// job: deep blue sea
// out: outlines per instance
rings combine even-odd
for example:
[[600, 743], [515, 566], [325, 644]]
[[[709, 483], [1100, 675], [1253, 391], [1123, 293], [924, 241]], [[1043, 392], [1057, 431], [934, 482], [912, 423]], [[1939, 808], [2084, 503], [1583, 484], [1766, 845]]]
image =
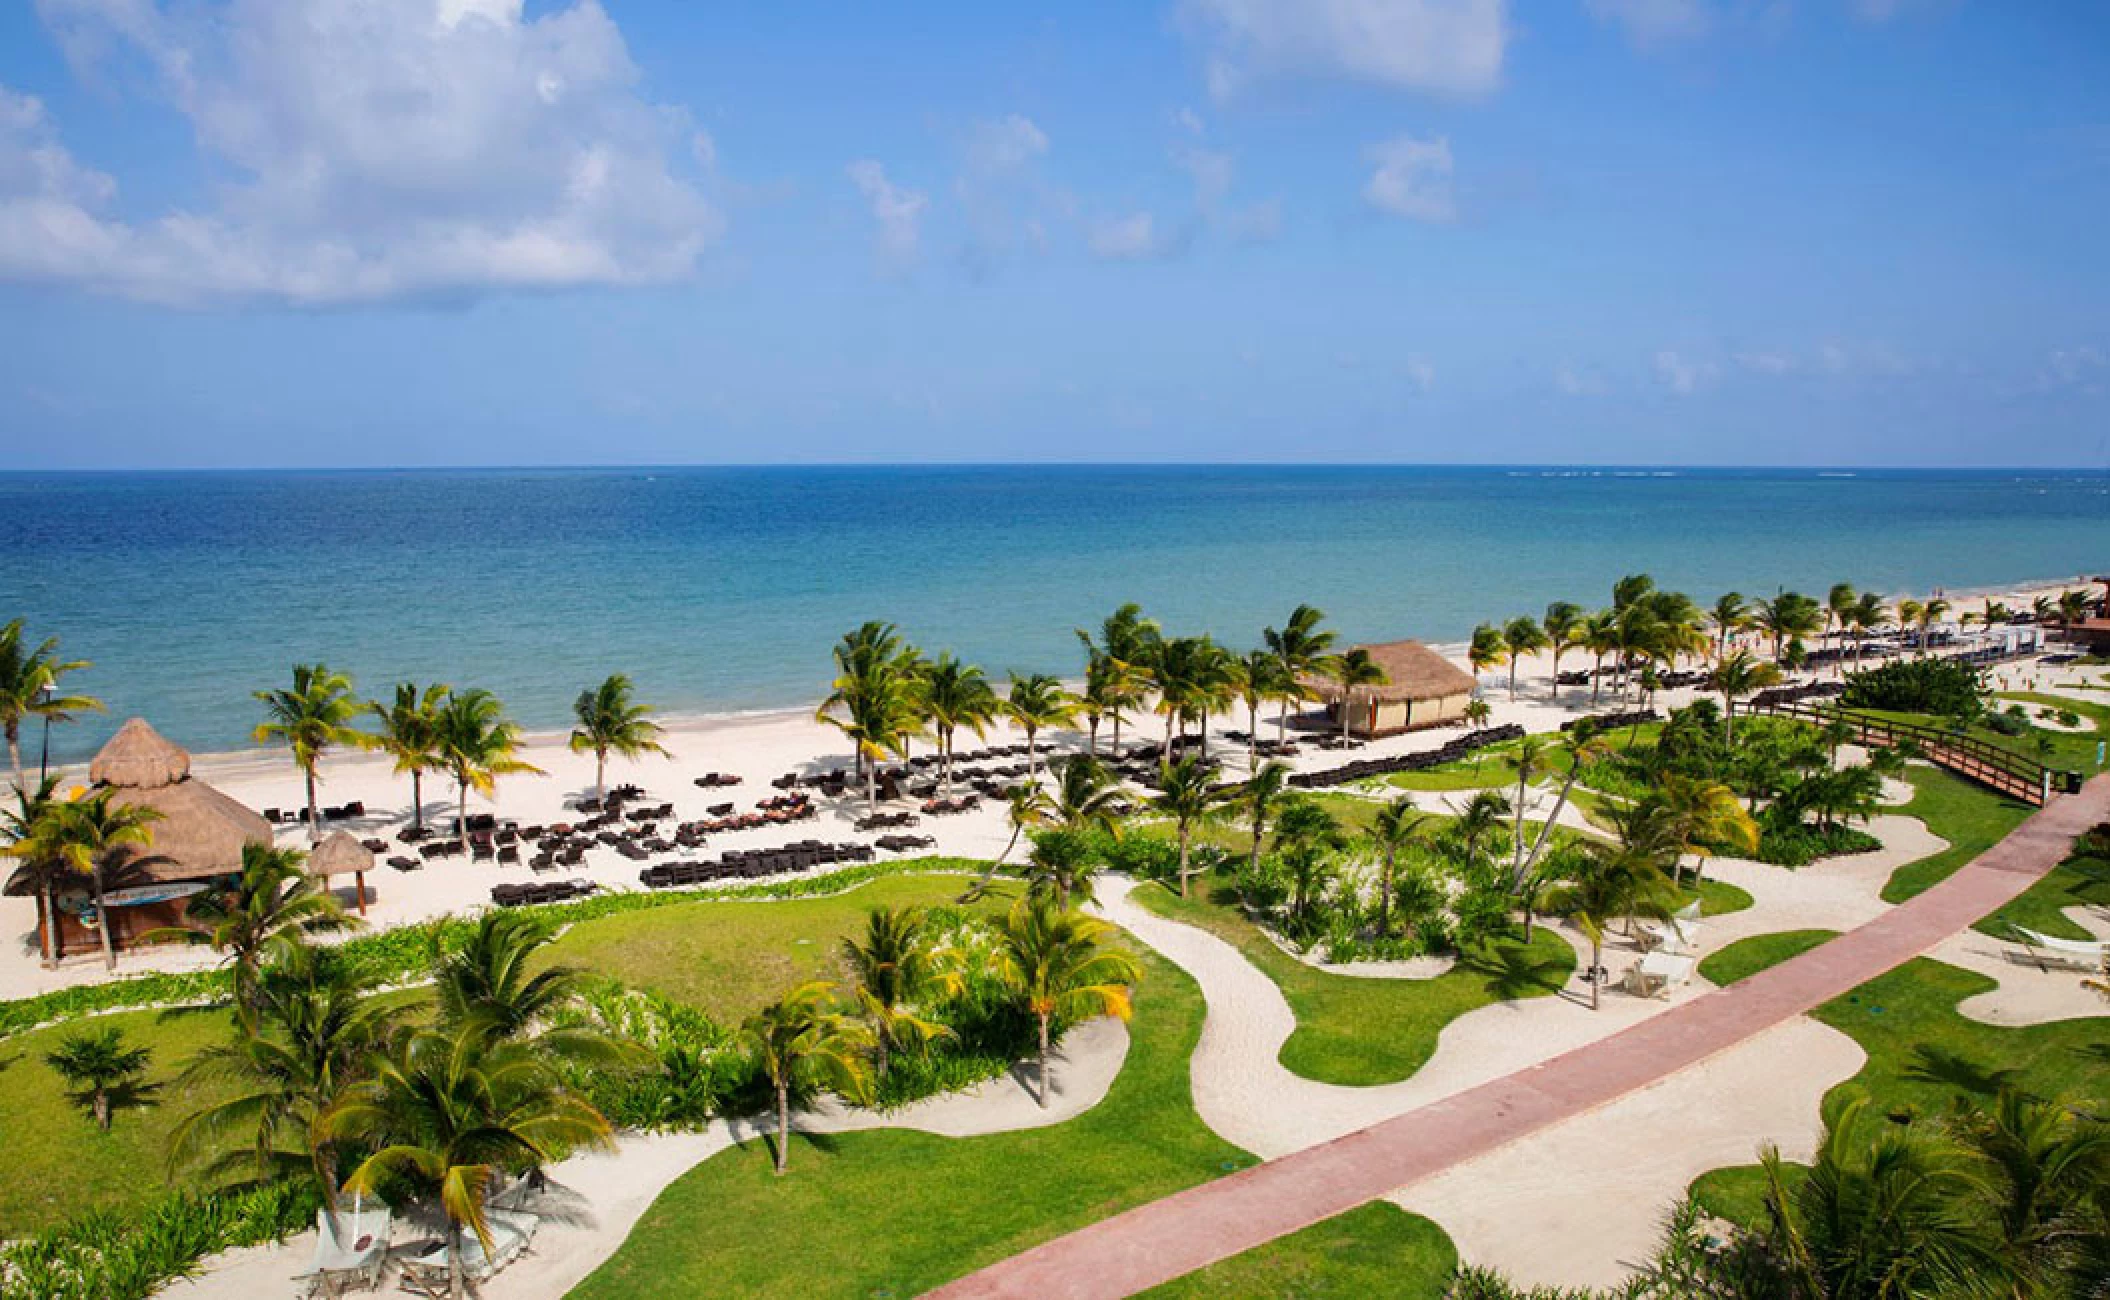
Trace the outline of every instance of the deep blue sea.
[[1207, 631], [1242, 649], [1301, 600], [1319, 605], [1349, 638], [1463, 639], [1476, 621], [1537, 609], [1553, 598], [1602, 603], [1614, 578], [1639, 570], [1708, 602], [1721, 590], [1823, 589], [1836, 580], [1890, 593], [2061, 578], [2110, 567], [2110, 478], [2101, 473], [1702, 471], [1320, 467], [902, 467], [0, 475], [0, 621], [19, 615], [95, 667], [75, 680], [112, 710], [53, 733], [54, 755], [81, 757], [135, 712], [196, 751], [241, 748], [257, 716], [251, 690], [280, 684], [294, 661], [324, 659], [376, 695], [397, 679], [483, 685], [500, 693], [529, 728], [561, 725], [576, 691], [613, 670], [630, 673], [644, 698], [671, 711], [709, 714], [811, 703], [825, 692], [831, 642], [865, 618], [891, 619], [928, 651], [949, 648], [991, 670], [1082, 671], [1073, 630], [1134, 599], [1174, 631]]

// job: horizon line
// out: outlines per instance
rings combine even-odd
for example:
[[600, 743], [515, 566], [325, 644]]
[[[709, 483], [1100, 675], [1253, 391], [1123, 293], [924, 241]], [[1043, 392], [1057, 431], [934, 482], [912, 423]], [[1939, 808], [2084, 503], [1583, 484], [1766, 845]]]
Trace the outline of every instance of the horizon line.
[[0, 467], [0, 476], [293, 473], [298, 474], [548, 472], [614, 472], [720, 470], [810, 470], [819, 471], [933, 469], [992, 470], [1025, 469], [1242, 469], [1263, 470], [1352, 469], [1375, 470], [1577, 470], [1627, 472], [1663, 472], [1948, 473], [2074, 474], [2110, 476], [2110, 466], [1970, 464], [1939, 465], [1544, 461], [1484, 462], [1361, 460], [1270, 461], [1266, 460], [916, 460], [894, 461], [837, 460], [829, 461], [544, 462], [536, 463], [466, 463], [418, 465], [299, 465], [293, 464]]

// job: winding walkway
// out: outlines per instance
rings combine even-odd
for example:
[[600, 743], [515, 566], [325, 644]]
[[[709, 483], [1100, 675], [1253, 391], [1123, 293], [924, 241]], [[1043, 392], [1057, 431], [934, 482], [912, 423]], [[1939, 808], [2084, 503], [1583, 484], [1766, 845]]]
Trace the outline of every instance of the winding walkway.
[[2030, 818], [2004, 840], [1926, 892], [1806, 954], [1591, 1044], [1385, 1121], [1134, 1209], [1036, 1247], [932, 1292], [937, 1297], [1106, 1298], [1127, 1296], [1305, 1228], [1589, 1110], [1605, 1105], [1792, 1019], [1920, 954], [2014, 898], [2067, 856], [2074, 836], [2110, 815], [2110, 776], [2102, 776]]

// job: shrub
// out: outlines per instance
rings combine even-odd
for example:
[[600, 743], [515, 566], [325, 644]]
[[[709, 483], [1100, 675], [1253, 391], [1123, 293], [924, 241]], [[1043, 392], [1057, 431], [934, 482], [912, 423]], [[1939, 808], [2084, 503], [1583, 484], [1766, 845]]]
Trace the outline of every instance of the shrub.
[[271, 1184], [249, 1190], [201, 1195], [179, 1191], [138, 1212], [99, 1210], [0, 1249], [0, 1300], [143, 1300], [171, 1280], [193, 1274], [202, 1259], [219, 1251], [281, 1239], [309, 1225], [321, 1203], [312, 1187], [304, 1182]]
[[1757, 857], [1759, 861], [1781, 866], [1800, 867], [1821, 858], [1872, 851], [1881, 847], [1881, 842], [1866, 832], [1841, 825], [1822, 828], [1809, 825], [1769, 825], [1764, 825]]
[[1949, 715], [1975, 715], [1982, 711], [1986, 690], [1981, 670], [1950, 658], [1899, 659], [1873, 668], [1848, 674], [1842, 702], [1849, 707]]

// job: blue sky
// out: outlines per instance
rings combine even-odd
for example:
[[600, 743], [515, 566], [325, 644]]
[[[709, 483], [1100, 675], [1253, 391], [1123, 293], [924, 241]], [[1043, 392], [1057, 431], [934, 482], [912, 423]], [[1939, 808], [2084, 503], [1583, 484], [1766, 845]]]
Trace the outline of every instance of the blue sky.
[[2110, 466], [2110, 5], [1912, 0], [1173, 0], [1168, 4], [715, 5], [644, 0], [39, 0], [0, 11], [0, 467], [371, 465], [766, 461], [1233, 460]]

